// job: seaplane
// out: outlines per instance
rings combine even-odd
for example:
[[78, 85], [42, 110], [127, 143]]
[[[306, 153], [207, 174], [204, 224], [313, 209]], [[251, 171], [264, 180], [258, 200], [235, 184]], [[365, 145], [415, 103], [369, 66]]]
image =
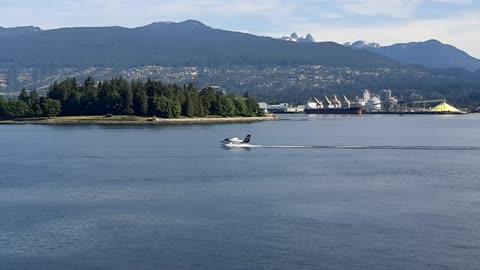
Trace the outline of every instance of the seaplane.
[[221, 141], [220, 141], [223, 147], [228, 148], [250, 148], [253, 146], [249, 144], [251, 136], [249, 133], [245, 138], [245, 139], [242, 140], [236, 137], [231, 138], [227, 138]]

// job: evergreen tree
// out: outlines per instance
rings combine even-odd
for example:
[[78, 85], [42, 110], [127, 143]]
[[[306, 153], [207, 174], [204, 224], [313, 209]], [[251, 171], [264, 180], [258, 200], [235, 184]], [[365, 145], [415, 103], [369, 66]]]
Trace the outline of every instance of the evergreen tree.
[[229, 96], [225, 98], [224, 109], [224, 115], [222, 115], [228, 117], [232, 117], [236, 116], [236, 110], [234, 102], [232, 97]]
[[147, 94], [144, 88], [142, 83], [139, 81], [136, 81], [132, 82], [131, 86], [133, 93], [133, 106], [135, 114], [143, 116], [148, 114], [148, 99]]
[[42, 109], [40, 105], [40, 98], [36, 90], [32, 90], [30, 93], [30, 103], [32, 115], [34, 117], [41, 117], [43, 114]]
[[51, 86], [50, 84], [49, 90], [47, 96], [53, 99], [60, 100], [62, 103], [63, 101], [62, 94], [58, 83], [55, 81]]
[[247, 111], [247, 107], [243, 98], [234, 98], [234, 104], [236, 109], [236, 113], [234, 113], [238, 116], [240, 116], [244, 117], [249, 116]]
[[172, 104], [169, 107], [170, 111], [169, 111], [171, 119], [172, 118], [176, 118], [180, 116], [181, 114], [181, 105], [178, 101], [173, 100], [170, 104]]
[[181, 107], [179, 103], [171, 100], [164, 96], [159, 96], [155, 97], [155, 107], [156, 115], [157, 115], [163, 118], [175, 118], [179, 116], [180, 116], [181, 111]]
[[90, 91], [94, 89], [95, 89], [96, 85], [95, 81], [92, 77], [88, 77], [84, 82], [85, 93], [86, 92]]
[[6, 103], [2, 96], [0, 94], [0, 119], [5, 117], [5, 111], [4, 113], [5, 108], [6, 104], [5, 106]]
[[200, 93], [200, 98], [202, 103], [203, 111], [203, 115], [205, 116], [211, 114], [215, 114], [214, 109], [212, 105], [216, 100], [216, 98], [215, 91], [211, 88], [204, 88]]
[[133, 103], [133, 93], [131, 88], [127, 81], [119, 78], [118, 82], [119, 94], [121, 97], [121, 102], [123, 109], [123, 110], [119, 113], [128, 115], [132, 115], [134, 114]]
[[171, 117], [170, 113], [171, 111], [168, 98], [164, 96], [156, 96], [154, 99], [154, 105], [155, 115], [156, 115], [163, 118], [169, 118]]
[[3, 118], [9, 119], [24, 118], [29, 117], [31, 116], [31, 112], [30, 108], [28, 104], [22, 100], [17, 101], [13, 100], [11, 100], [3, 103], [2, 108], [2, 112]]
[[30, 96], [28, 92], [27, 92], [25, 88], [24, 87], [21, 91], [20, 96], [19, 94], [18, 100], [23, 101], [28, 104], [30, 104]]
[[195, 109], [194, 102], [189, 94], [186, 95], [186, 100], [184, 109], [184, 113], [183, 115], [190, 118], [195, 117]]
[[119, 93], [119, 89], [116, 84], [117, 79], [115, 78], [108, 81], [104, 82], [104, 86], [107, 90], [106, 102], [107, 114], [109, 113], [114, 114], [121, 114], [121, 113], [125, 108], [123, 103], [122, 105], [122, 99]]
[[210, 114], [211, 114], [219, 116], [225, 116], [226, 114], [225, 107], [224, 102], [225, 104], [225, 97], [223, 94], [219, 94], [217, 93], [215, 97], [215, 100], [212, 102], [211, 107]]
[[156, 98], [155, 87], [156, 87], [154, 82], [150, 79], [149, 78], [145, 84], [145, 90], [147, 95], [148, 107], [147, 105], [149, 115], [155, 115], [156, 111], [155, 98]]
[[[75, 115], [82, 115], [83, 113], [81, 109], [81, 101], [82, 97], [81, 93], [77, 91], [76, 86], [74, 90], [74, 88], [67, 88], [68, 97], [65, 103], [66, 104], [65, 109], [65, 114], [74, 116]], [[68, 86], [66, 87], [72, 87], [70, 86], [72, 85]]]
[[43, 112], [43, 116], [51, 118], [54, 117], [58, 116], [61, 111], [61, 106], [60, 101], [51, 99], [49, 98], [44, 98], [42, 99], [41, 100], [41, 107]]
[[82, 110], [82, 114], [87, 115], [94, 115], [99, 113], [98, 110], [98, 89], [96, 83], [94, 79], [90, 77], [88, 77], [84, 82], [82, 91], [84, 94], [82, 95], [80, 103], [81, 103]]
[[40, 98], [36, 90], [32, 90], [31, 92], [30, 90], [30, 101], [32, 104], [37, 103], [39, 103], [40, 99]]
[[206, 115], [204, 110], [203, 103], [198, 93], [195, 93], [194, 97], [195, 111], [195, 115], [198, 117], [205, 117]]
[[253, 98], [248, 98], [246, 101], [247, 111], [249, 116], [263, 116], [264, 113], [261, 111], [257, 101]]

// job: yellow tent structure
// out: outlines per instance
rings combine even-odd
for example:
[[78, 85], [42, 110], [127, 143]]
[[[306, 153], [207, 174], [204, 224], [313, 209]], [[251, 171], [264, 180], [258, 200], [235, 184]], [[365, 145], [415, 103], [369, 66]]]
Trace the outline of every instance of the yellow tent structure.
[[454, 107], [450, 105], [445, 102], [443, 102], [431, 109], [432, 112], [445, 113], [462, 113], [461, 111]]

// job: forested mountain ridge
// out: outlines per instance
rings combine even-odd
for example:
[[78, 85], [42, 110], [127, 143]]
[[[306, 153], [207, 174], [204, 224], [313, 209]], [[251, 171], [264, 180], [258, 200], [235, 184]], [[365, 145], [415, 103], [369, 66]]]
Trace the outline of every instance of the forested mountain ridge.
[[332, 42], [312, 43], [293, 43], [267, 37], [262, 37], [244, 33], [213, 29], [197, 21], [187, 21], [180, 23], [156, 23], [141, 27], [131, 29], [119, 27], [90, 27], [68, 28], [30, 32], [26, 34], [5, 37], [0, 36], [0, 68], [26, 68], [33, 67], [45, 72], [53, 68], [104, 66], [117, 67], [151, 65], [168, 66], [221, 66], [244, 65], [318, 65], [341, 66], [393, 66], [397, 63], [384, 57], [365, 51], [356, 51]]
[[382, 46], [376, 43], [368, 43], [363, 41], [359, 41], [351, 43], [344, 43], [345, 46], [357, 49], [367, 50], [392, 59], [401, 63], [408, 64], [413, 64], [436, 68], [463, 68], [470, 71], [474, 71], [480, 68], [480, 60], [473, 57], [461, 50], [451, 45], [444, 44], [437, 40], [427, 40], [429, 41], [419, 42], [401, 43], [388, 46]]

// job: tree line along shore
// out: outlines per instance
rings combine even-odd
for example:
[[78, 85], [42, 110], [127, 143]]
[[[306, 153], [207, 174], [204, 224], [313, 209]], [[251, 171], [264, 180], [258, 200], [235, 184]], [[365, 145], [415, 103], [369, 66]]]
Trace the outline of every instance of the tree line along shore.
[[[75, 121], [71, 117], [81, 116], [75, 120], [108, 121], [141, 121], [152, 120], [159, 123], [161, 119], [196, 119], [206, 118], [210, 119], [223, 118], [254, 118], [263, 117], [264, 113], [259, 107], [257, 101], [247, 95], [243, 97], [229, 95], [211, 88], [197, 89], [191, 84], [180, 86], [176, 84], [165, 84], [160, 81], [147, 80], [145, 83], [139, 80], [128, 81], [122, 78], [115, 78], [103, 81], [96, 81], [92, 78], [87, 78], [82, 84], [78, 84], [76, 78], [69, 78], [60, 82], [56, 82], [50, 86], [46, 96], [41, 98], [35, 90], [28, 92], [23, 88], [17, 100], [7, 100], [0, 98], [0, 120], [34, 121], [34, 119], [49, 118], [60, 116], [59, 121]], [[102, 119], [88, 116], [98, 116], [102, 115]], [[222, 122], [218, 120], [210, 120], [214, 122]], [[190, 122], [187, 120], [182, 120], [181, 122]], [[123, 117], [111, 117], [121, 115]]]
[[29, 124], [52, 125], [89, 125], [93, 124], [106, 125], [166, 125], [199, 124], [213, 124], [236, 123], [250, 123], [262, 121], [271, 121], [279, 119], [275, 116], [247, 117], [214, 117], [188, 118], [184, 117], [167, 119], [167, 118], [146, 117], [134, 116], [126, 116], [120, 115], [118, 116], [67, 116], [51, 118], [27, 118], [12, 120], [0, 120], [0, 125], [5, 124]]

